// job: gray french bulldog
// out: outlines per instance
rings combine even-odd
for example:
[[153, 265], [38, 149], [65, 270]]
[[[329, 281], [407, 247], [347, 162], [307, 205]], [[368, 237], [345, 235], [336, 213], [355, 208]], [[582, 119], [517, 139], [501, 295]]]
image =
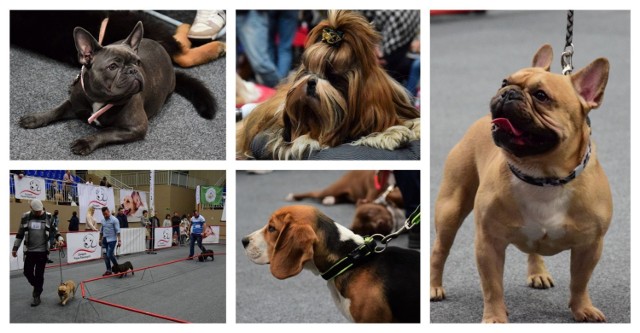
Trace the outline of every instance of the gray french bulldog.
[[75, 28], [73, 34], [80, 62], [83, 66], [80, 74], [71, 86], [69, 98], [58, 107], [50, 111], [25, 116], [20, 119], [19, 123], [22, 128], [39, 128], [56, 121], [80, 118], [101, 128], [97, 133], [83, 137], [72, 142], [71, 149], [74, 154], [86, 155], [98, 148], [106, 145], [130, 142], [143, 139], [146, 135], [149, 119], [158, 113], [174, 89], [190, 101], [203, 118], [212, 119], [215, 113], [215, 102], [212, 95], [202, 82], [181, 72], [175, 72], [169, 55], [159, 43], [153, 40], [143, 38], [143, 25], [139, 21], [125, 40], [102, 47], [89, 32], [79, 27]]

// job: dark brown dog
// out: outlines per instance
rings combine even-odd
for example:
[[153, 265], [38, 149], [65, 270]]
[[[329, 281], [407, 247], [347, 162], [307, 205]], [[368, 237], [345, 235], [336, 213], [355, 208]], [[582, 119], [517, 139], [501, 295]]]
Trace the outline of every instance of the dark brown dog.
[[119, 278], [121, 278], [124, 276], [126, 276], [128, 271], [131, 271], [131, 275], [135, 275], [133, 266], [132, 265], [130, 261], [128, 261], [122, 264], [115, 265], [111, 268], [114, 274], [124, 273], [125, 274], [120, 274]]

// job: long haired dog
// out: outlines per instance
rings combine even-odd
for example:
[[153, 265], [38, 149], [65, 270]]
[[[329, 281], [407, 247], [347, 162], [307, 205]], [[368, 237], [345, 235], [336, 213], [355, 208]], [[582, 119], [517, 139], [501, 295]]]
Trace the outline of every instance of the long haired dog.
[[275, 159], [302, 159], [313, 151], [337, 146], [346, 143], [390, 150], [394, 150], [420, 137], [420, 116], [418, 110], [413, 107], [408, 94], [402, 86], [390, 77], [378, 63], [375, 49], [382, 38], [361, 15], [348, 11], [330, 11], [327, 20], [322, 21], [310, 32], [298, 71], [289, 78], [289, 82], [280, 86], [275, 96], [255, 108], [249, 116], [237, 127], [237, 158], [253, 158], [251, 147], [252, 141], [258, 135], [266, 135], [265, 151]]

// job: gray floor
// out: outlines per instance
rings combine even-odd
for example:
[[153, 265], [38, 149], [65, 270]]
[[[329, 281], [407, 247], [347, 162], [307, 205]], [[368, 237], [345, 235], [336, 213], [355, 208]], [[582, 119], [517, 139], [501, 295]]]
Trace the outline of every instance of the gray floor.
[[[534, 53], [541, 44], [550, 43], [554, 48], [555, 56], [551, 71], [560, 72], [559, 56], [564, 46], [566, 11], [544, 12], [539, 11], [511, 12], [490, 11], [485, 15], [466, 15], [451, 17], [433, 17], [431, 25], [431, 109], [431, 218], [433, 222], [433, 206], [442, 176], [442, 169], [447, 153], [462, 136], [470, 124], [488, 112], [489, 100], [499, 87], [504, 77], [522, 67], [529, 66]], [[607, 57], [612, 65], [603, 105], [591, 113], [593, 139], [598, 145], [598, 157], [608, 176], [613, 193], [614, 211], [612, 224], [606, 236], [603, 255], [594, 273], [589, 286], [593, 303], [606, 315], [609, 322], [630, 323], [630, 124], [630, 13], [621, 11], [576, 11], [574, 33], [575, 54], [573, 59], [576, 69], [582, 68], [597, 57]], [[529, 289], [526, 285], [526, 256], [514, 248], [509, 247], [505, 269], [505, 297], [511, 322], [573, 322], [568, 306], [569, 252], [546, 258], [547, 265], [555, 281], [556, 287], [545, 291]], [[435, 323], [452, 322], [474, 323], [482, 321], [482, 299], [473, 251], [474, 224], [469, 217], [458, 234], [445, 269], [444, 286], [447, 292], [447, 300], [431, 304], [430, 320]], [[431, 242], [435, 235], [431, 222]]]
[[[344, 323], [348, 322], [334, 305], [325, 282], [322, 278], [304, 270], [298, 275], [285, 280], [279, 280], [272, 276], [268, 265], [255, 265], [245, 255], [240, 239], [244, 236], [264, 226], [272, 212], [283, 206], [293, 204], [283, 200], [287, 194], [293, 192], [303, 192], [323, 188], [335, 181], [345, 172], [341, 171], [278, 171], [263, 175], [250, 175], [243, 171], [238, 171], [236, 180], [237, 194], [236, 263], [236, 319], [238, 323]], [[311, 200], [305, 200], [297, 204], [313, 205], [320, 208], [325, 214], [339, 223], [348, 227], [351, 223], [356, 207], [351, 204], [342, 204], [331, 206], [323, 206], [319, 203]], [[389, 243], [393, 246], [407, 247], [408, 239], [405, 234]]]
[[[66, 100], [68, 87], [79, 72], [79, 68], [73, 68], [36, 54], [11, 46], [10, 51], [10, 156], [11, 160], [116, 160], [225, 160], [226, 138], [225, 115], [226, 84], [225, 82], [226, 56], [207, 64], [188, 69], [177, 69], [202, 80], [213, 93], [217, 106], [217, 114], [213, 120], [205, 120], [198, 115], [192, 104], [179, 95], [173, 94], [161, 112], [151, 120], [147, 135], [144, 140], [122, 145], [113, 145], [101, 148], [86, 156], [78, 156], [71, 153], [70, 145], [74, 140], [98, 130], [79, 120], [59, 122], [43, 128], [28, 130], [18, 127], [18, 121], [21, 116], [53, 109]], [[190, 23], [192, 18], [182, 12], [168, 12], [168, 14]]]
[[[132, 276], [105, 279], [86, 283], [87, 296], [129, 307], [135, 308], [195, 323], [224, 323], [226, 319], [226, 254], [225, 245], [215, 244], [205, 244], [206, 248], [214, 250], [217, 254], [213, 262], [184, 261], [137, 272]], [[60, 282], [60, 271], [58, 267], [46, 268], [44, 290], [41, 296], [42, 302], [37, 308], [30, 307], [32, 288], [20, 271], [11, 271], [10, 276], [10, 323], [172, 323], [168, 321], [88, 301], [82, 298], [80, 292], [64, 307], [58, 304], [57, 287]], [[153, 255], [143, 253], [120, 256], [118, 262], [131, 261], [136, 269], [188, 257], [189, 247], [174, 247], [169, 249], [159, 250]], [[104, 260], [62, 266], [63, 280], [73, 279], [79, 286], [79, 282], [100, 276], [105, 270]], [[57, 265], [59, 253], [52, 253], [50, 257]], [[196, 254], [201, 251], [196, 248]]]

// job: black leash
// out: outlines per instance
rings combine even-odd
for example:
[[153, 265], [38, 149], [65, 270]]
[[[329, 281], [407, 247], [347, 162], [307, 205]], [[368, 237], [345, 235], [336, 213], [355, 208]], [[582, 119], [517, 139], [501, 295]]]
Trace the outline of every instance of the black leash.
[[574, 52], [573, 39], [573, 33], [574, 11], [570, 9], [567, 13], [567, 29], [566, 34], [564, 51], [561, 57], [562, 75], [570, 75], [573, 70], [572, 56]]

